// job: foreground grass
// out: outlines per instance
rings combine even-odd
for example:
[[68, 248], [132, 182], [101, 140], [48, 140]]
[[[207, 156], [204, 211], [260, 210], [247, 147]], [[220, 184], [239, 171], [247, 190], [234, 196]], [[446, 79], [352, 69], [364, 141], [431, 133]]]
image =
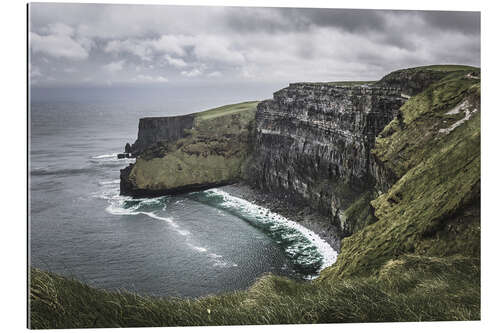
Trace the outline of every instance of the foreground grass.
[[211, 325], [364, 322], [458, 320], [480, 320], [480, 290], [479, 261], [461, 257], [440, 258], [409, 255], [394, 261], [388, 261], [378, 276], [366, 278], [334, 279], [309, 283], [296, 282], [285, 278], [268, 275], [258, 280], [249, 290], [191, 300], [146, 297], [128, 293], [109, 292], [92, 288], [77, 281], [35, 269], [31, 269], [31, 290], [30, 303], [32, 328], [123, 327]]

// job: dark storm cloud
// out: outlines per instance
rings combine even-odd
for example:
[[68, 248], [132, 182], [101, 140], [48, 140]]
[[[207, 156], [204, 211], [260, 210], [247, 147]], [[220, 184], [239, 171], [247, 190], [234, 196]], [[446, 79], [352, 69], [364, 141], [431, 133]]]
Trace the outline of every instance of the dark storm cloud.
[[480, 16], [478, 12], [448, 12], [334, 9], [212, 7], [74, 4], [39, 3], [30, 6], [31, 83], [35, 85], [62, 85], [71, 84], [102, 85], [206, 82], [274, 82], [367, 79], [376, 79], [394, 69], [421, 65], [443, 63], [459, 63], [478, 66], [480, 62]]
[[[340, 9], [293, 8], [230, 8], [226, 17], [226, 23], [230, 28], [240, 32], [254, 32], [259, 31], [272, 33], [292, 31], [301, 31], [309, 29], [315, 26], [322, 27], [332, 27], [351, 32], [369, 30], [380, 30], [384, 28], [385, 22], [381, 12], [370, 10]], [[275, 15], [261, 15], [264, 10]]]
[[[418, 17], [425, 21], [427, 28], [433, 28], [447, 30], [458, 31], [469, 34], [479, 33], [480, 27], [480, 12], [426, 11], [384, 10], [311, 8], [227, 8], [226, 22], [229, 27], [240, 32], [250, 32], [261, 31], [273, 33], [287, 31], [299, 31], [315, 27], [329, 27], [351, 32], [361, 32], [366, 31], [391, 33], [390, 27], [387, 23], [391, 16], [409, 16]], [[262, 15], [263, 10], [277, 14], [275, 15]], [[398, 31], [392, 31], [393, 34], [398, 34]]]
[[427, 11], [418, 13], [427, 24], [437, 29], [457, 31], [467, 34], [479, 34], [480, 30], [480, 12], [461, 12], [439, 11]]

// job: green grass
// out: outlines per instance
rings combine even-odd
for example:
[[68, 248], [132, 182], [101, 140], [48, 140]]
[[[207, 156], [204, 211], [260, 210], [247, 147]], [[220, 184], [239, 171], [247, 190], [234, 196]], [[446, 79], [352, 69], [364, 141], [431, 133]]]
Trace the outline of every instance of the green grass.
[[336, 264], [324, 272], [323, 276], [368, 276], [376, 273], [387, 261], [408, 253], [448, 256], [458, 254], [473, 258], [479, 258], [480, 231], [479, 210], [480, 186], [480, 112], [474, 112], [470, 119], [448, 134], [439, 132], [465, 117], [464, 111], [454, 115], [445, 115], [450, 109], [466, 99], [470, 104], [469, 111], [480, 108], [479, 102], [480, 96], [478, 80], [464, 79], [462, 75], [451, 74], [408, 101], [401, 109], [402, 117], [394, 119], [377, 138], [373, 154], [399, 180], [387, 191], [371, 202], [377, 221], [343, 240], [342, 251]]
[[196, 117], [201, 120], [205, 120], [237, 113], [251, 111], [255, 111], [257, 105], [260, 101], [248, 101], [250, 102], [245, 102], [234, 104], [227, 105], [215, 108], [200, 112], [195, 114]]
[[378, 277], [363, 278], [333, 279], [311, 283], [302, 283], [271, 275], [263, 276], [247, 291], [195, 299], [155, 298], [142, 296], [124, 292], [110, 292], [91, 288], [77, 281], [34, 269], [31, 272], [31, 328], [137, 327], [159, 326], [224, 325], [311, 323], [411, 321], [454, 320], [479, 320], [480, 303], [479, 298], [479, 262], [458, 257], [444, 259], [418, 256], [405, 256], [398, 260], [388, 262]]
[[412, 68], [412, 70], [420, 70], [425, 69], [429, 70], [442, 71], [448, 72], [459, 71], [467, 70], [465, 71], [475, 71], [479, 69], [478, 67], [468, 66], [464, 65], [444, 64], [440, 65], [432, 65], [416, 67]]
[[302, 82], [299, 84], [318, 85], [323, 85], [342, 86], [356, 86], [370, 84], [377, 82], [375, 81], [334, 81], [330, 82]]

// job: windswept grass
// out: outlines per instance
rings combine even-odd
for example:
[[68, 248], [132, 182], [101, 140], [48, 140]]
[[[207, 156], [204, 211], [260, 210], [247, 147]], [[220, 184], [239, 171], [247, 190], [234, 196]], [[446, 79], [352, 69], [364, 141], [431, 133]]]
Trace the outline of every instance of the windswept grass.
[[297, 84], [319, 85], [323, 85], [342, 86], [354, 86], [369, 85], [374, 83], [377, 81], [334, 81], [330, 82], [301, 82]]
[[257, 105], [260, 101], [248, 101], [250, 102], [245, 102], [234, 104], [226, 105], [197, 113], [195, 115], [198, 120], [205, 120], [237, 113], [251, 111], [255, 111]]
[[309, 283], [302, 283], [271, 275], [263, 276], [247, 291], [189, 300], [146, 297], [128, 293], [110, 292], [91, 288], [79, 282], [35, 269], [31, 269], [31, 328], [138, 327], [153, 326], [230, 325], [257, 324], [415, 321], [456, 320], [479, 320], [480, 307], [479, 296], [479, 261], [458, 257], [442, 258], [417, 256], [413, 255], [387, 262], [378, 276], [366, 278], [333, 279]]
[[463, 65], [449, 64], [444, 64], [442, 65], [433, 65], [423, 66], [411, 68], [413, 70], [420, 70], [424, 69], [438, 71], [450, 72], [457, 71], [476, 71], [480, 69], [477, 67]]

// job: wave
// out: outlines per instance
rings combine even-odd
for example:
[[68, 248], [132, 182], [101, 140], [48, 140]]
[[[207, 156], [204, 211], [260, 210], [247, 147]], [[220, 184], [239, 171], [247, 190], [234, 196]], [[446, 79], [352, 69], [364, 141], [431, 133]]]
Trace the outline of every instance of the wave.
[[89, 160], [90, 163], [96, 165], [100, 167], [109, 167], [116, 168], [122, 165], [126, 165], [130, 163], [135, 162], [135, 158], [127, 158], [119, 159], [117, 158], [117, 154], [103, 154], [105, 155], [100, 155], [91, 157]]
[[107, 185], [111, 185], [120, 184], [120, 179], [115, 179], [117, 180], [105, 181], [99, 182], [99, 185], [103, 186]]
[[[240, 198], [231, 195], [219, 189], [211, 189], [205, 191], [188, 194], [184, 198], [193, 199], [197, 201], [214, 207], [240, 218], [263, 231], [269, 237], [282, 248], [293, 264], [295, 269], [306, 278], [312, 279], [318, 276], [319, 272], [336, 261], [338, 253], [324, 240], [314, 232], [297, 223], [267, 209]], [[105, 189], [96, 196], [107, 200], [109, 204], [105, 211], [114, 215], [145, 215], [152, 219], [166, 223], [169, 227], [181, 236], [186, 238], [186, 244], [193, 250], [208, 257], [215, 267], [237, 267], [237, 264], [226, 261], [219, 255], [211, 251], [207, 247], [198, 245], [193, 242], [193, 236], [190, 231], [183, 228], [171, 217], [164, 217], [169, 205], [176, 205], [185, 200], [178, 197], [167, 196], [137, 199], [119, 194], [119, 180], [111, 180], [98, 183]]]
[[212, 263], [214, 267], [237, 267], [237, 264], [222, 259], [224, 257], [211, 251], [208, 248], [193, 244], [191, 232], [181, 227], [173, 218], [169, 217], [160, 216], [159, 211], [163, 212], [167, 210], [168, 203], [177, 204], [183, 200], [178, 200], [174, 201], [174, 198], [167, 196], [152, 198], [146, 198], [136, 199], [126, 196], [120, 196], [118, 188], [114, 185], [119, 184], [119, 180], [107, 181], [98, 183], [105, 189], [93, 196], [107, 200], [109, 204], [105, 211], [113, 215], [145, 215], [155, 220], [164, 222], [173, 230], [181, 236], [185, 237], [187, 246], [198, 253], [206, 255], [208, 259]]
[[318, 272], [331, 265], [336, 261], [338, 253], [325, 241], [318, 235], [312, 231], [297, 223], [267, 209], [240, 198], [231, 195], [219, 189], [211, 189], [201, 192], [197, 192], [190, 195], [193, 199], [226, 211], [246, 221], [252, 225], [262, 230], [278, 244], [282, 247], [287, 256], [291, 259], [297, 269], [310, 278], [317, 277]]
[[116, 160], [118, 153], [112, 153], [110, 154], [106, 154], [95, 156], [90, 157], [93, 159], [102, 159], [115, 158]]

